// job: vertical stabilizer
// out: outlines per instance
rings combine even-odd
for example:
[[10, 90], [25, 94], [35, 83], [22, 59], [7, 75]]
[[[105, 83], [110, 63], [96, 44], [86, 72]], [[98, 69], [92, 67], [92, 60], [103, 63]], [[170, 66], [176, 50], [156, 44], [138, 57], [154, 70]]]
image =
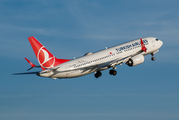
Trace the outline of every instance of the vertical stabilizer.
[[43, 46], [35, 37], [32, 36], [28, 38], [31, 45], [33, 49], [39, 63], [42, 69], [43, 70], [51, 68], [56, 66], [65, 62], [70, 61], [69, 59], [58, 59]]

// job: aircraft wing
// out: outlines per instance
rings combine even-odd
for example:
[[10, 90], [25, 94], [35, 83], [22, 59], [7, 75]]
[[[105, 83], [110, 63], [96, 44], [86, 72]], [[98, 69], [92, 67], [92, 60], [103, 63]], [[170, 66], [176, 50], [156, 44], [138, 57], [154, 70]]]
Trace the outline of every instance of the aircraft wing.
[[142, 53], [147, 51], [147, 49], [144, 44], [142, 40], [143, 39], [140, 39], [141, 45], [141, 50], [140, 50], [137, 52], [124, 58], [118, 58], [111, 62], [108, 66], [110, 68], [111, 67], [115, 67], [115, 66], [126, 62], [131, 58]]
[[126, 62], [131, 58], [137, 55], [143, 53], [141, 52], [145, 52], [141, 50], [137, 52], [136, 53], [131, 55], [124, 58], [119, 58], [111, 62], [108, 67], [114, 67], [115, 66]]
[[[95, 65], [91, 66], [82, 68], [72, 69], [74, 70], [61, 71], [59, 72], [70, 72], [76, 70], [76, 71], [79, 70], [82, 72], [80, 73], [88, 72], [86, 71], [90, 72], [94, 72], [98, 69], [98, 65]], [[55, 70], [54, 68], [53, 70]]]

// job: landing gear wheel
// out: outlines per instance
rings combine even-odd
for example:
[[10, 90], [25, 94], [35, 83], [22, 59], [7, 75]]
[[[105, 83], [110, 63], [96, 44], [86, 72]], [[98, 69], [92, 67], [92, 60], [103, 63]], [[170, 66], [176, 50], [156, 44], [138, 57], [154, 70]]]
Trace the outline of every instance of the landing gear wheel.
[[154, 53], [151, 53], [152, 57], [151, 60], [154, 61], [155, 61], [156, 58], [152, 56], [154, 56]]
[[109, 72], [110, 75], [114, 75], [114, 77], [117, 73], [117, 71], [113, 69], [112, 68]]
[[153, 57], [151, 59], [152, 61], [156, 61], [154, 60], [157, 58]]
[[97, 78], [98, 78], [103, 74], [99, 71], [97, 71], [94, 76]]

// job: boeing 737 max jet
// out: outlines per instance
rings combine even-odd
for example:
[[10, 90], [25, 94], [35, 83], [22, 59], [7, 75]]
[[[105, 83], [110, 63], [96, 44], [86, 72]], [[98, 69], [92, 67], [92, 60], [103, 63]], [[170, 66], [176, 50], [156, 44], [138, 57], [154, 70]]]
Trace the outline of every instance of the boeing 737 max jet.
[[160, 47], [163, 45], [163, 42], [153, 37], [149, 37], [138, 39], [122, 44], [109, 48], [107, 48], [98, 52], [92, 53], [90, 52], [79, 58], [71, 60], [69, 59], [59, 59], [57, 58], [46, 49], [34, 36], [28, 38], [36, 56], [40, 66], [35, 65], [26, 58], [27, 62], [32, 66], [29, 70], [35, 67], [41, 67], [43, 71], [35, 72], [17, 73], [13, 75], [28, 74], [35, 74], [39, 76], [53, 78], [51, 79], [62, 78], [72, 78], [86, 75], [92, 73], [96, 73], [94, 74], [96, 78], [100, 77], [102, 75], [101, 71], [111, 68], [112, 68], [109, 72], [110, 75], [116, 75], [117, 71], [115, 70], [117, 65], [124, 63], [125, 63], [129, 66], [135, 66], [144, 62], [144, 56], [150, 54], [152, 55], [152, 60], [155, 60], [154, 55], [154, 54], [158, 52]]

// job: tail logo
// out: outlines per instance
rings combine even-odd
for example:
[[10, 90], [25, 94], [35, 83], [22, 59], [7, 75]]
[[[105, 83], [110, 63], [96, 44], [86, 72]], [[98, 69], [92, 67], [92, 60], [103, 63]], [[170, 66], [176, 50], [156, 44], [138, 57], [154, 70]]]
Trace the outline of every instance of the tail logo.
[[37, 56], [37, 58], [41, 66], [45, 68], [49, 68], [54, 67], [55, 59], [55, 58], [43, 45], [39, 50]]

